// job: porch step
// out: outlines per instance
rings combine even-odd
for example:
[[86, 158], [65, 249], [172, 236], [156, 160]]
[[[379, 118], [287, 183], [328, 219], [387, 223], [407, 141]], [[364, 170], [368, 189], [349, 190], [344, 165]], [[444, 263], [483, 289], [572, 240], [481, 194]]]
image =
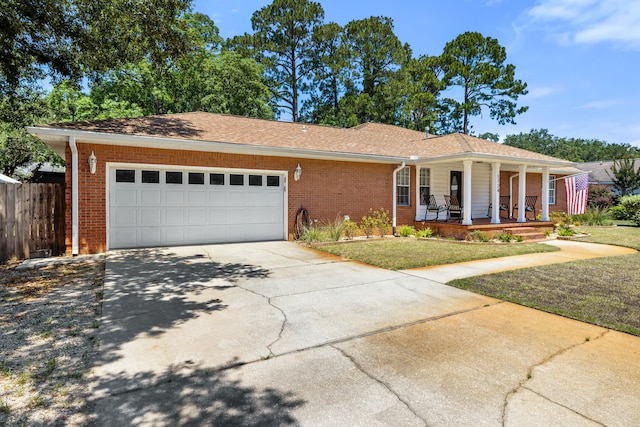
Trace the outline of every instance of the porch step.
[[503, 232], [509, 233], [515, 236], [519, 236], [526, 240], [543, 240], [547, 237], [544, 231], [533, 227], [514, 227], [512, 228], [503, 228]]

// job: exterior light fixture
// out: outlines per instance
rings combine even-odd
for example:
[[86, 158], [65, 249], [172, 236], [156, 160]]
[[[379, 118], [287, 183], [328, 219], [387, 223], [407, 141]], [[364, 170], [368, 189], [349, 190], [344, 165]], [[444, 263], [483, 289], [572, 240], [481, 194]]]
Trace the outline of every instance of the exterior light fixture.
[[91, 174], [95, 174], [96, 172], [97, 163], [97, 159], [93, 151], [89, 157], [88, 160], [90, 171]]
[[294, 180], [297, 181], [300, 179], [302, 172], [302, 170], [300, 164], [298, 164], [294, 172]]

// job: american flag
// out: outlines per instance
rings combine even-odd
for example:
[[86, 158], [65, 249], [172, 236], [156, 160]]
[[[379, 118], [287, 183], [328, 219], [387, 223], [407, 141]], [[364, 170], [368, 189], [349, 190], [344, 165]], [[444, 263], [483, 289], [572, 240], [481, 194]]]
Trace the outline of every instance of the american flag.
[[571, 177], [564, 178], [565, 183], [567, 206], [567, 213], [570, 215], [583, 214], [586, 210], [588, 195], [588, 174], [582, 174]]

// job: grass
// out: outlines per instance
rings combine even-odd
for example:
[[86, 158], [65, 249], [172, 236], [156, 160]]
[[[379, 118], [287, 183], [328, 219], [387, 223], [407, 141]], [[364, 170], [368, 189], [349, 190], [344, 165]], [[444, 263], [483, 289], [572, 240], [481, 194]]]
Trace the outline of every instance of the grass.
[[[640, 336], [640, 279], [638, 275], [640, 268], [640, 253], [626, 256], [600, 258], [532, 268], [457, 280], [449, 283], [449, 285], [556, 314]], [[572, 238], [572, 240], [623, 246], [640, 250], [640, 227], [577, 227], [577, 231], [590, 234], [589, 237]]]
[[457, 280], [447, 283], [452, 286], [563, 316], [640, 336], [640, 281], [637, 274], [640, 269], [640, 254], [623, 256], [600, 258], [524, 269]]
[[638, 227], [621, 226], [611, 227], [599, 227], [593, 226], [591, 227], [576, 227], [576, 231], [589, 234], [591, 235], [587, 237], [574, 238], [572, 240], [596, 243], [608, 244], [629, 247], [640, 251], [640, 228]]
[[324, 245], [316, 248], [324, 251], [350, 259], [392, 270], [408, 269], [477, 260], [532, 253], [559, 251], [556, 247], [540, 244], [499, 245], [495, 244], [469, 244], [446, 241], [403, 239], [382, 239], [370, 241], [360, 241], [346, 244]]

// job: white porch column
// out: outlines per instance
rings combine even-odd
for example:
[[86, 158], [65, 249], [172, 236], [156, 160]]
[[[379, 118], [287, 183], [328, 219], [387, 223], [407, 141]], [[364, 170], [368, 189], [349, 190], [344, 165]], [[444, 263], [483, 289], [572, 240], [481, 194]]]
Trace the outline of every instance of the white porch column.
[[463, 216], [462, 225], [472, 225], [471, 213], [472, 207], [472, 160], [464, 160], [463, 163], [464, 166], [463, 171], [463, 179], [464, 183], [463, 188]]
[[491, 215], [491, 224], [500, 224], [500, 168], [501, 164], [497, 162], [492, 163], [491, 182], [490, 202], [492, 206]]
[[526, 222], [525, 195], [526, 197], [526, 177], [527, 165], [519, 165], [519, 178], [518, 200], [517, 204], [518, 208], [518, 213], [517, 222]]
[[544, 167], [542, 177], [542, 193], [541, 191], [542, 197], [542, 221], [549, 221], [549, 179], [550, 167]]

